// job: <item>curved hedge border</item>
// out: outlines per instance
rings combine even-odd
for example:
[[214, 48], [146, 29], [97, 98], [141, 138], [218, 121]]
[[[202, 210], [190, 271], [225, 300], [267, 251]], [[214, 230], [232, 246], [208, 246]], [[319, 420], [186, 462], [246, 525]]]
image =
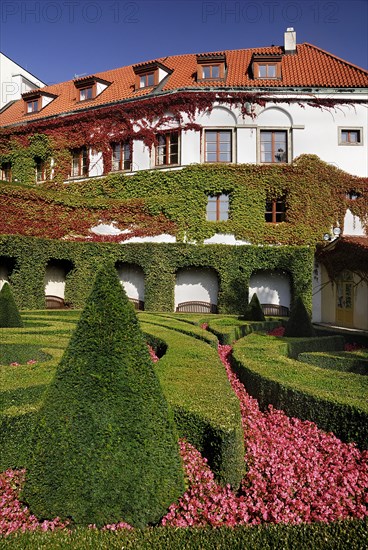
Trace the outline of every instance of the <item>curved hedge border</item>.
[[241, 313], [248, 302], [249, 277], [257, 270], [275, 270], [282, 271], [290, 277], [291, 290], [294, 297], [301, 296], [306, 304], [311, 305], [311, 297], [314, 248], [289, 246], [277, 247], [211, 245], [167, 244], [146, 243], [140, 244], [82, 243], [3, 235], [0, 239], [0, 261], [12, 267], [9, 279], [17, 305], [23, 309], [40, 309], [45, 308], [44, 279], [47, 263], [51, 260], [63, 260], [74, 266], [66, 276], [65, 299], [76, 308], [83, 307], [92, 285], [93, 278], [98, 266], [109, 261], [128, 263], [140, 266], [145, 276], [145, 310], [174, 312], [174, 293], [176, 272], [180, 269], [190, 267], [211, 268], [217, 273], [219, 281], [218, 309], [220, 313]]
[[[244, 469], [244, 446], [239, 403], [231, 388], [217, 353], [216, 337], [197, 326], [181, 321], [177, 316], [173, 319], [154, 314], [140, 313], [139, 320], [149, 342], [157, 351], [159, 356], [164, 355], [156, 367], [165, 395], [172, 408], [180, 436], [185, 437], [202, 451], [207, 458], [218, 480], [236, 487], [240, 484]], [[11, 329], [6, 333], [6, 341], [12, 343], [21, 342], [28, 345], [37, 342], [43, 350], [53, 355], [53, 359], [41, 365], [22, 365], [18, 367], [1, 367], [0, 372], [1, 387], [4, 391], [0, 394], [1, 408], [0, 444], [1, 452], [0, 469], [26, 466], [31, 445], [31, 435], [36, 416], [43, 394], [53, 375], [56, 365], [62, 354], [72, 330], [71, 323], [77, 320], [79, 311], [56, 311], [28, 312], [23, 318], [31, 324], [38, 320], [50, 323], [36, 332], [35, 328]]]
[[[260, 406], [264, 409], [270, 404], [283, 411], [288, 415], [315, 422], [319, 427], [327, 432], [331, 431], [344, 442], [354, 442], [362, 449], [368, 448], [368, 404], [366, 400], [368, 389], [368, 380], [362, 376], [346, 373], [329, 371], [301, 363], [287, 357], [289, 340], [253, 333], [234, 344], [232, 363], [235, 370], [249, 393], [259, 401]], [[327, 338], [325, 342], [333, 346], [334, 340]], [[317, 346], [321, 346], [324, 339], [319, 339]], [[302, 339], [298, 339], [300, 349]]]
[[314, 352], [316, 353], [306, 353], [298, 354], [298, 361], [326, 369], [344, 372], [349, 372], [362, 375], [368, 375], [368, 355], [365, 359], [364, 356], [354, 355], [350, 352], [343, 352], [332, 354]]
[[[175, 329], [146, 322], [151, 316], [144, 315], [140, 318], [144, 332], [166, 343], [167, 351], [156, 366], [156, 370], [163, 388], [164, 393], [174, 413], [175, 420], [180, 437], [185, 437], [208, 459], [210, 466], [218, 480], [224, 484], [228, 483], [234, 487], [238, 487], [244, 473], [244, 445], [239, 402], [232, 390], [218, 355], [208, 344], [186, 334], [181, 334]], [[199, 327], [193, 327], [195, 335]]]

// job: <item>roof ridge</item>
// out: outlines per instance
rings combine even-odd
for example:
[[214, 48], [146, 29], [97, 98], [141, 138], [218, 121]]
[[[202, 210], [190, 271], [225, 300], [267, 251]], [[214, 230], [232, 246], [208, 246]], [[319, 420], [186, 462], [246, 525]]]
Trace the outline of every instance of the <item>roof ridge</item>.
[[353, 67], [359, 70], [368, 75], [368, 70], [365, 69], [346, 60], [319, 47], [307, 42], [305, 42], [299, 45], [308, 46], [317, 50], [323, 53], [328, 56], [333, 58], [351, 67]]

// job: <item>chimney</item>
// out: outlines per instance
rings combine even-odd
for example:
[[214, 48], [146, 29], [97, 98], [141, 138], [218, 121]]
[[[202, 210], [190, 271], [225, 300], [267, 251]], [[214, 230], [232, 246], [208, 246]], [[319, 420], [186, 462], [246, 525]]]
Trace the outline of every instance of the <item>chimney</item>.
[[293, 27], [289, 27], [284, 34], [284, 53], [287, 54], [295, 54], [296, 52], [296, 32], [295, 32]]

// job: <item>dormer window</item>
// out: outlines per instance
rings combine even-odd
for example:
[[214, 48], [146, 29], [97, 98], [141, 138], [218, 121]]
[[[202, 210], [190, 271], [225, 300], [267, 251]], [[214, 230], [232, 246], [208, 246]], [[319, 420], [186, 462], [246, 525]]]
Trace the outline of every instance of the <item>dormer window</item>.
[[26, 92], [22, 94], [22, 98], [24, 102], [24, 112], [26, 115], [35, 113], [39, 112], [44, 108], [52, 101], [58, 96], [55, 95], [40, 89], [37, 89]]
[[94, 97], [93, 90], [93, 86], [88, 86], [90, 87], [83, 88], [79, 90], [80, 95], [79, 100], [82, 101], [86, 100], [91, 99]]
[[28, 101], [27, 100], [26, 108], [26, 112], [29, 113], [33, 113], [38, 112], [39, 108], [39, 99], [34, 99], [36, 100]]
[[199, 81], [208, 80], [222, 80], [225, 78], [226, 60], [224, 52], [219, 54], [209, 54], [197, 55], [197, 77]]
[[172, 73], [172, 70], [168, 68], [161, 63], [157, 61], [151, 61], [153, 62], [144, 63], [137, 65], [133, 66], [133, 70], [135, 74], [135, 90], [154, 87], [161, 83], [164, 79]]
[[252, 70], [254, 79], [281, 79], [281, 56], [271, 55], [267, 56], [254, 54], [252, 60]]
[[78, 93], [77, 97], [77, 101], [82, 101], [93, 100], [105, 90], [111, 83], [92, 75], [93, 76], [84, 77], [74, 80], [74, 84], [76, 88]]
[[139, 81], [139, 87], [142, 88], [152, 86], [156, 85], [155, 84], [155, 72], [149, 72], [140, 76]]

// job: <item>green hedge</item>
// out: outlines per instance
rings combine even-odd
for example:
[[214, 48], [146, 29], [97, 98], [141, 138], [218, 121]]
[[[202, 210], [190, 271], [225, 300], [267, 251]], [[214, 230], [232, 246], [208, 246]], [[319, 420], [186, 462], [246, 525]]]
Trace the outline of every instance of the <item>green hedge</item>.
[[244, 444], [239, 403], [232, 390], [225, 371], [216, 351], [207, 344], [175, 330], [148, 322], [150, 315], [142, 314], [140, 318], [144, 332], [165, 341], [168, 349], [157, 365], [156, 369], [166, 397], [173, 411], [179, 435], [186, 438], [206, 456], [213, 471], [219, 481], [224, 484], [229, 483], [234, 487], [238, 487], [244, 473]]
[[232, 317], [212, 316], [206, 320], [209, 326], [209, 330], [216, 335], [221, 344], [231, 345], [236, 341], [245, 336], [255, 331], [269, 331], [280, 326], [280, 320], [270, 320], [262, 322], [246, 321]]
[[368, 537], [368, 519], [363, 520], [347, 520], [328, 524], [320, 523], [293, 525], [280, 524], [276, 525], [269, 524], [255, 527], [218, 528], [214, 529], [157, 527], [143, 530], [113, 532], [82, 529], [70, 532], [63, 531], [51, 533], [33, 532], [19, 533], [2, 539], [2, 548], [18, 550], [73, 550], [195, 550], [312, 550], [362, 550], [367, 547], [364, 542]]
[[[239, 404], [232, 391], [217, 353], [215, 336], [188, 321], [183, 315], [140, 313], [138, 317], [147, 340], [154, 348], [159, 356], [163, 356], [156, 369], [167, 398], [172, 406], [179, 433], [199, 448], [207, 458], [217, 478], [222, 482], [238, 486], [243, 475], [244, 461], [244, 449]], [[9, 329], [7, 340], [31, 345], [36, 342], [43, 350], [54, 357], [50, 362], [34, 365], [22, 365], [18, 367], [2, 367], [0, 371], [1, 390], [0, 401], [2, 412], [0, 430], [0, 469], [27, 466], [31, 444], [30, 435], [33, 429], [35, 414], [42, 401], [42, 394], [49, 384], [55, 371], [57, 362], [67, 344], [75, 322], [80, 315], [79, 311], [44, 311], [26, 312], [24, 316], [26, 324], [40, 322], [48, 325], [41, 328]]]
[[10, 273], [9, 278], [17, 305], [23, 309], [41, 309], [45, 307], [44, 284], [45, 269], [50, 260], [64, 261], [73, 267], [66, 276], [65, 299], [75, 308], [83, 307], [90, 292], [93, 279], [98, 266], [109, 261], [138, 265], [142, 269], [145, 279], [145, 310], [150, 311], [174, 312], [174, 291], [176, 274], [179, 269], [193, 267], [213, 269], [218, 277], [219, 284], [218, 307], [220, 313], [241, 313], [248, 302], [248, 292], [249, 280], [253, 272], [261, 270], [279, 270], [289, 275], [293, 297], [301, 296], [306, 303], [311, 305], [312, 274], [313, 262], [313, 248], [291, 246], [275, 247], [210, 245], [166, 244], [147, 243], [135, 244], [83, 243], [2, 235], [0, 239], [0, 261], [15, 266]]
[[300, 354], [305, 352], [340, 351], [344, 350], [345, 341], [343, 336], [336, 335], [334, 336], [326, 336], [319, 338], [297, 338], [285, 339], [288, 344], [288, 356], [296, 360]]
[[302, 353], [298, 355], [298, 361], [308, 364], [314, 365], [321, 368], [345, 372], [349, 372], [361, 375], [368, 375], [368, 359], [358, 355], [355, 355], [350, 352], [343, 352], [334, 354], [328, 353]]
[[287, 357], [290, 340], [253, 333], [234, 344], [233, 357], [233, 366], [250, 395], [258, 399], [260, 406], [264, 409], [270, 404], [283, 411], [288, 415], [315, 422], [322, 430], [334, 432], [337, 437], [348, 442], [356, 442], [360, 448], [368, 448], [368, 404], [366, 398], [368, 390], [368, 378], [338, 371], [333, 372], [304, 364]]

